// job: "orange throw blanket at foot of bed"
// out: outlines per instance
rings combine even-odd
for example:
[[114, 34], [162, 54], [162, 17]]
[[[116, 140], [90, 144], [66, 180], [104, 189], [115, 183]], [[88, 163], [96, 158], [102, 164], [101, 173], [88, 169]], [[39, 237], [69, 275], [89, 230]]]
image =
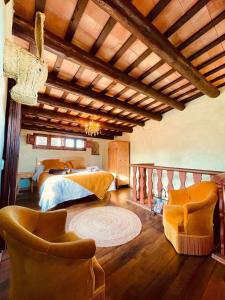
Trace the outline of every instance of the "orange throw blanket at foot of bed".
[[104, 199], [104, 197], [114, 178], [112, 174], [107, 172], [100, 172], [95, 173], [77, 174], [73, 174], [63, 175], [64, 178], [71, 180], [80, 185], [94, 194], [100, 199]]

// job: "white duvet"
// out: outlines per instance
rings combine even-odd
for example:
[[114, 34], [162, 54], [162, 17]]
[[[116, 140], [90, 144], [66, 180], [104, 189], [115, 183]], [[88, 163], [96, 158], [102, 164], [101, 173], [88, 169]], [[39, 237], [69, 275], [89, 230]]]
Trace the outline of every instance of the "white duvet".
[[[89, 196], [94, 194], [93, 193], [71, 180], [64, 177], [60, 175], [56, 175], [46, 179], [42, 185], [40, 189], [40, 198], [39, 205], [42, 211], [46, 211], [56, 206], [61, 203], [71, 200], [74, 200]], [[115, 179], [107, 191], [111, 191], [116, 189], [115, 184]], [[89, 173], [94, 171], [85, 170], [81, 173]], [[98, 172], [93, 172], [96, 173]]]

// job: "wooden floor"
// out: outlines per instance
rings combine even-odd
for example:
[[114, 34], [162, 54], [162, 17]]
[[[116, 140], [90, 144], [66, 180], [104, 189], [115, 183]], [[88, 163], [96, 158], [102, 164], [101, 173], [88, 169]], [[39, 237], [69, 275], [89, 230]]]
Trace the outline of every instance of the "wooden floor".
[[[114, 205], [123, 207], [131, 210], [137, 214], [140, 218], [143, 226], [141, 234], [136, 238], [130, 242], [121, 246], [109, 248], [98, 248], [96, 255], [106, 274], [106, 299], [115, 300], [131, 300], [138, 299], [143, 300], [147, 299], [151, 300], [166, 299], [170, 300], [183, 299], [225, 300], [225, 267], [209, 257], [193, 257], [181, 255], [177, 255], [170, 243], [165, 238], [160, 216], [153, 216], [147, 211], [128, 202], [131, 197], [130, 189], [123, 189], [112, 193], [110, 202], [103, 205]], [[9, 259], [6, 253], [0, 266], [0, 299], [3, 300], [7, 299], [7, 291], [9, 284]], [[68, 213], [68, 220], [76, 213], [89, 207], [100, 205], [98, 201], [93, 201], [84, 203], [74, 204], [67, 207]], [[37, 207], [35, 197], [31, 198], [29, 195], [18, 201], [18, 203], [32, 207]]]

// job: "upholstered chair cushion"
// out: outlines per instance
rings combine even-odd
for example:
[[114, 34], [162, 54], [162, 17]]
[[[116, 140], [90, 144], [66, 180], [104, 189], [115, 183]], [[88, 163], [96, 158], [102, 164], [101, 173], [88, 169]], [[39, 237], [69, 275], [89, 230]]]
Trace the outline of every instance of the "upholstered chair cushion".
[[206, 255], [212, 252], [213, 246], [213, 218], [214, 210], [217, 200], [217, 185], [213, 182], [201, 182], [184, 189], [169, 191], [169, 199], [168, 204], [164, 206], [163, 213], [163, 222], [165, 235], [171, 242], [178, 253], [198, 255]]
[[0, 234], [5, 239], [10, 257], [11, 267], [10, 293], [9, 300], [21, 300], [30, 299], [34, 300], [47, 299], [59, 300], [64, 299], [70, 300], [79, 299], [85, 300], [92, 299], [97, 295], [101, 294], [104, 300], [105, 279], [103, 270], [94, 256], [96, 248], [94, 240], [88, 239], [81, 239], [73, 233], [65, 231], [65, 226], [67, 214], [65, 210], [61, 210], [44, 213], [17, 206], [9, 206], [0, 210]]

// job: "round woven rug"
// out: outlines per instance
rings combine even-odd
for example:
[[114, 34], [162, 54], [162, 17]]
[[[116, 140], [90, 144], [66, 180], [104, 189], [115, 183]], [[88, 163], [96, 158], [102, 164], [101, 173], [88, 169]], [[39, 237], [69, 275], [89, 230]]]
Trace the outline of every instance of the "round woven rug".
[[74, 232], [77, 235], [82, 238], [90, 238], [95, 240], [97, 247], [109, 247], [121, 245], [130, 241], [136, 237], [140, 233], [142, 226], [141, 222], [138, 216], [134, 213], [126, 209], [118, 207], [110, 206], [106, 206], [104, 207], [98, 207], [89, 209], [77, 215], [72, 218], [69, 224], [69, 230]]

